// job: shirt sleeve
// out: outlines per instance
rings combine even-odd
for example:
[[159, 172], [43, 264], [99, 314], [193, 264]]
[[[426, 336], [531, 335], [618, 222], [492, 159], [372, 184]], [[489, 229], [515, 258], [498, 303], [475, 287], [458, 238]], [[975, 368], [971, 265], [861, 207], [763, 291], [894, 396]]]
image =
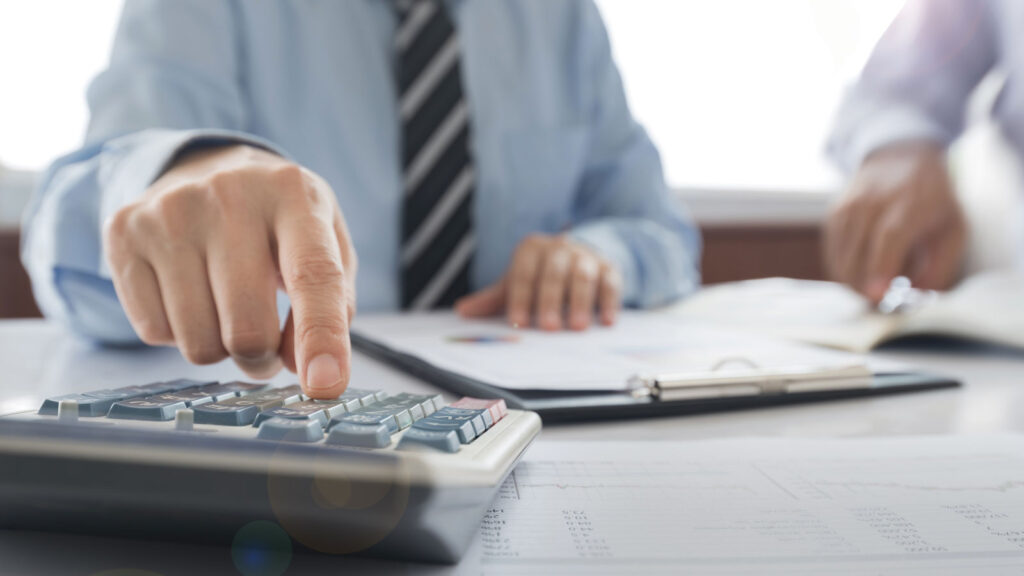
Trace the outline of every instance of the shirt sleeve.
[[243, 142], [273, 149], [272, 145], [244, 132], [245, 108], [237, 81], [239, 60], [232, 4], [226, 0], [126, 0], [108, 69], [95, 79], [88, 92], [91, 117], [84, 147], [56, 161], [47, 171], [23, 219], [22, 261], [32, 280], [35, 297], [45, 315], [63, 322], [78, 334], [107, 343], [134, 343], [139, 342], [116, 297], [100, 239], [103, 223], [120, 208], [136, 200], [182, 150], [196, 146]]
[[972, 91], [997, 62], [997, 31], [993, 18], [992, 7], [988, 0], [909, 0], [878, 43], [856, 82], [848, 90], [841, 105], [828, 145], [829, 154], [847, 172], [854, 172], [866, 157], [879, 148], [900, 142], [925, 140], [947, 145], [961, 133], [964, 127], [965, 108]]
[[697, 289], [700, 284], [699, 268], [701, 245], [700, 236], [687, 213], [667, 187], [659, 154], [645, 130], [634, 119], [629, 109], [621, 78], [614, 62], [607, 33], [596, 6], [589, 0], [581, 4], [582, 77], [580, 85], [593, 87], [595, 97], [588, 111], [590, 138], [586, 171], [575, 204], [575, 225], [569, 234], [615, 263], [622, 272], [624, 304], [636, 307], [651, 307], [666, 304]]

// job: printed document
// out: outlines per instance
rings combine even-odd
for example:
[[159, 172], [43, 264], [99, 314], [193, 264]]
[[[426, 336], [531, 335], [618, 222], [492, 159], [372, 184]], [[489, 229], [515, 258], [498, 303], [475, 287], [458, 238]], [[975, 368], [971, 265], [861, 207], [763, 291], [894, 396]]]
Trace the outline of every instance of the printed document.
[[986, 436], [827, 440], [755, 439], [680, 443], [668, 442], [537, 443], [510, 477], [483, 522], [477, 541], [455, 573], [492, 575], [583, 574], [620, 574], [634, 570], [643, 574], [887, 574], [1024, 574], [1024, 436]]

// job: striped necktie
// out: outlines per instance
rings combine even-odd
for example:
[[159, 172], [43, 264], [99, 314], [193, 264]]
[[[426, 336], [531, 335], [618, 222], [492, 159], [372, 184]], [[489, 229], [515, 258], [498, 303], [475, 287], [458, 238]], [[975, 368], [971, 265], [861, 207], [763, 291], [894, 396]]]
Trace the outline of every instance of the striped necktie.
[[472, 223], [472, 211], [475, 174], [469, 148], [470, 132], [468, 109], [462, 90], [458, 42], [454, 26], [441, 0], [398, 0], [397, 5], [399, 20], [395, 41], [400, 118], [402, 129], [403, 202], [401, 260], [402, 306], [408, 310], [424, 310], [451, 306], [456, 300], [470, 291], [469, 275], [476, 244]]

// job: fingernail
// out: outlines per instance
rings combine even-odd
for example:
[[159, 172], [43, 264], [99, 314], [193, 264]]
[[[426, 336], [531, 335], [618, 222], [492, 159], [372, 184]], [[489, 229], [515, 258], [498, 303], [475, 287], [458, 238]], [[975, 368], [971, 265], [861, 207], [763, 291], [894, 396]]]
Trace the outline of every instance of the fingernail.
[[545, 326], [554, 328], [560, 325], [560, 320], [557, 314], [552, 312], [546, 312], [543, 316], [542, 322]]
[[867, 284], [866, 291], [869, 296], [875, 298], [880, 299], [885, 296], [885, 295], [888, 290], [891, 283], [882, 278], [875, 278]]
[[332, 356], [326, 354], [315, 357], [310, 363], [307, 368], [306, 377], [306, 384], [309, 391], [317, 391], [328, 390], [339, 385], [341, 380], [341, 375], [337, 360]]

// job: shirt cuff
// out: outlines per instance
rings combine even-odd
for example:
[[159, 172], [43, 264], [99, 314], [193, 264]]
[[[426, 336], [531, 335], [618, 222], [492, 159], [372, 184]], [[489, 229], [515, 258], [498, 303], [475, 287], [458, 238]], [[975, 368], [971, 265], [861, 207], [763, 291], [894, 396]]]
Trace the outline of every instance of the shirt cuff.
[[570, 239], [588, 247], [614, 264], [622, 275], [622, 299], [624, 304], [628, 306], [638, 305], [640, 298], [640, 281], [635, 258], [626, 242], [622, 239], [615, 227], [611, 223], [594, 222], [575, 227], [566, 234]]
[[868, 156], [881, 148], [900, 143], [922, 141], [935, 142], [947, 147], [954, 137], [940, 124], [915, 107], [898, 103], [875, 103], [870, 111], [862, 111], [858, 114], [847, 111], [842, 114], [833, 136], [828, 145], [830, 155], [847, 175], [854, 173]]

